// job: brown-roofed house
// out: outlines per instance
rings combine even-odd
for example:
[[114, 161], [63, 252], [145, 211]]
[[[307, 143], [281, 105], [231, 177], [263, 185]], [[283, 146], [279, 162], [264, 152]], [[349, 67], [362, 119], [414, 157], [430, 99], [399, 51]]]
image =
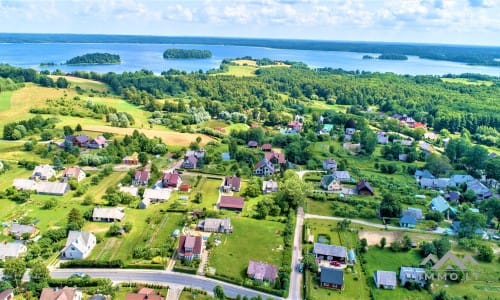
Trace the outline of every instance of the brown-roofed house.
[[42, 300], [81, 300], [82, 298], [82, 292], [80, 291], [76, 288], [65, 287], [61, 289], [57, 288], [43, 288], [39, 299]]
[[180, 176], [177, 172], [173, 172], [171, 173], [165, 173], [163, 176], [162, 181], [163, 187], [167, 188], [169, 187], [173, 188], [177, 188], [181, 183], [182, 181]]
[[265, 143], [267, 144], [263, 144], [261, 147], [261, 150], [264, 151], [268, 152], [272, 151], [272, 145], [268, 143]]
[[242, 211], [244, 206], [244, 198], [240, 197], [230, 196], [221, 196], [220, 201], [218, 204], [218, 208], [221, 209], [231, 210], [236, 211]]
[[286, 164], [286, 160], [284, 154], [278, 152], [272, 151], [271, 152], [265, 153], [265, 158], [275, 165], [282, 165]]
[[182, 235], [179, 240], [179, 246], [178, 244], [177, 254], [179, 259], [183, 259], [191, 261], [191, 260], [200, 258], [202, 253], [202, 240], [201, 236]]
[[366, 181], [364, 180], [360, 180], [357, 184], [357, 190], [359, 195], [367, 195], [372, 196], [374, 195], [374, 191], [370, 184]]
[[151, 172], [142, 170], [144, 171], [137, 170], [139, 171], [135, 171], [133, 180], [132, 184], [135, 185], [147, 185], [149, 182], [150, 177], [150, 173]]
[[153, 289], [147, 288], [142, 288], [136, 293], [127, 293], [126, 296], [126, 300], [161, 300], [165, 299], [160, 295], [157, 295]]
[[87, 145], [88, 148], [94, 149], [98, 149], [105, 148], [107, 145], [107, 141], [105, 137], [103, 136], [99, 136], [94, 139], [91, 140]]
[[132, 155], [124, 157], [122, 160], [122, 163], [126, 165], [137, 165], [139, 163], [138, 159], [138, 155], [137, 153], [133, 153]]
[[228, 192], [233, 191], [238, 192], [240, 191], [241, 183], [241, 178], [236, 176], [227, 176], [229, 177], [225, 177], [224, 181], [223, 190], [224, 192]]
[[182, 167], [186, 169], [196, 169], [198, 161], [198, 158], [194, 155], [190, 155], [186, 157], [185, 158], [182, 164]]
[[72, 178], [76, 179], [78, 182], [84, 179], [86, 176], [85, 172], [79, 167], [77, 166], [73, 167], [66, 168], [64, 169], [62, 177], [63, 177], [63, 181], [66, 181]]

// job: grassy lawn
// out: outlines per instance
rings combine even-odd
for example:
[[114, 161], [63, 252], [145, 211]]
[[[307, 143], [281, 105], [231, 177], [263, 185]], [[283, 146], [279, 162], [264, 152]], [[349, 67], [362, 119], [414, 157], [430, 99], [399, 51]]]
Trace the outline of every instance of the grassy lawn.
[[0, 112], [3, 111], [9, 110], [11, 106], [11, 96], [13, 92], [11, 91], [3, 91], [5, 92], [0, 92]]
[[249, 260], [257, 260], [281, 266], [282, 252], [278, 249], [283, 246], [282, 230], [284, 229], [284, 224], [276, 222], [258, 220], [240, 217], [234, 217], [231, 219], [234, 229], [233, 233], [222, 236], [222, 243], [213, 250], [210, 255], [209, 266], [215, 268], [217, 274], [223, 275], [241, 280], [245, 279]]
[[[193, 208], [200, 209], [206, 208], [209, 209], [213, 209], [217, 202], [219, 194], [219, 189], [222, 181], [218, 179], [214, 179], [203, 177], [196, 188], [193, 188], [189, 195], [189, 206]], [[197, 203], [193, 202], [195, 197], [198, 192], [202, 192], [202, 203]]]
[[181, 296], [180, 294], [179, 300], [209, 300], [214, 299], [210, 296], [204, 295], [196, 293], [194, 293], [190, 291], [182, 291]]
[[[20, 167], [12, 163], [11, 166], [10, 170], [7, 171], [0, 175], [0, 190], [3, 190], [13, 185], [13, 180], [17, 178], [23, 178], [27, 179], [31, 176], [33, 171]], [[2, 144], [1, 142], [0, 145]]]
[[43, 159], [39, 157], [41, 156], [36, 155], [32, 152], [24, 151], [23, 148], [25, 141], [8, 141], [0, 140], [0, 160], [12, 160], [16, 161], [26, 159], [24, 160], [35, 161], [42, 163], [50, 162], [50, 159]]
[[228, 66], [228, 71], [223, 73], [217, 74], [216, 75], [216, 76], [229, 75], [229, 76], [244, 77], [255, 76], [255, 72], [257, 68], [253, 66], [246, 66], [242, 65], [234, 66], [230, 65], [232, 66]]
[[[138, 106], [126, 101], [126, 100], [114, 97], [93, 97], [87, 99], [94, 103], [103, 104], [112, 107], [116, 108], [120, 112], [128, 112], [134, 117], [135, 123], [133, 126], [139, 128], [149, 127], [148, 119], [151, 118], [151, 113], [145, 110]], [[158, 128], [166, 128], [163, 126], [158, 126]]]
[[246, 130], [250, 127], [248, 125], [241, 123], [235, 123], [225, 127], [226, 132], [229, 133], [233, 130]]
[[128, 173], [124, 172], [113, 172], [113, 173], [108, 176], [107, 176], [96, 186], [91, 186], [87, 192], [87, 194], [92, 196], [93, 197], [95, 201], [100, 201], [104, 195], [106, 191], [107, 188], [111, 186], [116, 186], [123, 178]]

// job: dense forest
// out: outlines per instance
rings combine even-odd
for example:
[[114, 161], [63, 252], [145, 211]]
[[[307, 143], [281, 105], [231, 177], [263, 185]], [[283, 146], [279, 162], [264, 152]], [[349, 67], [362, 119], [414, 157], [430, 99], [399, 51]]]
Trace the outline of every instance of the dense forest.
[[90, 54], [85, 54], [81, 56], [77, 56], [66, 61], [66, 64], [70, 65], [87, 64], [118, 64], [121, 62], [120, 57], [121, 56], [113, 54], [107, 53], [88, 53]]
[[322, 41], [304, 40], [264, 39], [250, 39], [203, 37], [174, 37], [119, 35], [89, 35], [67, 34], [25, 34], [1, 33], [0, 38], [1, 43], [100, 43], [144, 43], [167, 44], [189, 44], [222, 45], [251, 46], [283, 49], [337, 51], [343, 51], [365, 53], [379, 53], [384, 54], [388, 53], [412, 55], [427, 59], [451, 61], [477, 65], [500, 66], [500, 47], [453, 45], [425, 44], [414, 44], [371, 42]]
[[163, 53], [163, 57], [166, 59], [203, 59], [212, 57], [212, 53], [208, 50], [186, 49], [180, 49], [170, 48], [172, 49], [168, 49]]
[[387, 60], [408, 60], [408, 57], [406, 55], [400, 54], [393, 54], [387, 53], [389, 54], [382, 54], [378, 56], [378, 59]]

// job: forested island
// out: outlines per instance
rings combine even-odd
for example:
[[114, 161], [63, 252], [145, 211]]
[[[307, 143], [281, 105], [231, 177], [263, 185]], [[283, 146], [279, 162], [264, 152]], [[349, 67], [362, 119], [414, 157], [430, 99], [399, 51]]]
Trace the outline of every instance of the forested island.
[[374, 57], [370, 55], [365, 55], [361, 58], [365, 60], [370, 59], [374, 59]]
[[90, 54], [86, 54], [79, 56], [77, 56], [66, 61], [66, 64], [70, 65], [91, 64], [119, 64], [121, 61], [120, 56], [115, 54], [105, 53], [88, 53]]
[[213, 56], [212, 55], [211, 51], [207, 50], [187, 49], [180, 49], [170, 48], [172, 49], [168, 49], [163, 53], [163, 57], [166, 59], [203, 59], [210, 58]]
[[185, 44], [218, 45], [249, 46], [283, 49], [334, 51], [342, 51], [364, 53], [398, 53], [417, 56], [420, 58], [458, 62], [474, 65], [500, 66], [500, 47], [434, 44], [413, 44], [374, 42], [317, 41], [309, 40], [260, 39], [254, 38], [250, 39], [205, 37], [176, 37], [154, 36], [122, 35], [86, 35], [64, 34], [27, 34], [1, 33], [0, 38], [0, 43], [120, 43]]
[[408, 60], [408, 57], [406, 55], [400, 54], [382, 54], [378, 56], [378, 59], [385, 60]]

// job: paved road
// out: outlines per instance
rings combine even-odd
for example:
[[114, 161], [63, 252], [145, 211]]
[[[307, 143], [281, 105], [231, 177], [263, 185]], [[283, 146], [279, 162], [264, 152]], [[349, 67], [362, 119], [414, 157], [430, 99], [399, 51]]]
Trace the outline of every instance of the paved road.
[[[388, 225], [379, 224], [361, 220], [347, 218], [348, 220], [349, 220], [353, 223], [374, 227], [381, 229], [387, 229], [389, 230], [404, 231], [421, 233], [432, 234], [443, 234], [437, 232], [421, 230], [416, 229], [404, 228]], [[341, 221], [345, 219], [347, 219], [346, 218], [340, 217], [327, 216], [308, 214], [306, 213], [304, 216], [305, 219], [320, 219], [336, 221]]]
[[290, 286], [289, 295], [288, 299], [293, 300], [302, 299], [301, 295], [302, 285], [302, 273], [298, 272], [296, 267], [299, 262], [299, 258], [302, 257], [302, 251], [301, 247], [302, 243], [302, 231], [303, 227], [304, 213], [302, 207], [299, 207], [297, 211], [297, 217], [294, 238], [294, 247], [292, 253], [292, 259], [290, 281]]
[[66, 278], [77, 272], [82, 272], [94, 277], [108, 278], [114, 282], [136, 282], [179, 285], [192, 287], [210, 292], [212, 292], [216, 285], [221, 285], [224, 289], [225, 293], [230, 297], [235, 297], [239, 294], [250, 298], [260, 296], [265, 299], [282, 299], [282, 298], [256, 291], [243, 287], [223, 282], [209, 278], [194, 275], [170, 272], [166, 271], [150, 270], [120, 269], [55, 269], [51, 271], [52, 278]]

